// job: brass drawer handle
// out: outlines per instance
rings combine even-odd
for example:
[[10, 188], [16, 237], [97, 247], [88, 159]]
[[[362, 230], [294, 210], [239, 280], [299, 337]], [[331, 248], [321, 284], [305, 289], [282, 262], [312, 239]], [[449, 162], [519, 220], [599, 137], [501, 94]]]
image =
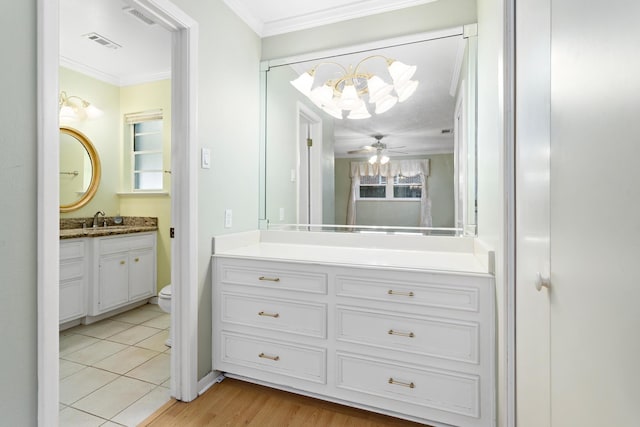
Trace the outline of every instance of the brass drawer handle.
[[134, 261], [137, 262], [139, 262], [139, 258], [137, 256]]
[[413, 389], [414, 387], [415, 389], [415, 384], [412, 382], [408, 383], [395, 380], [393, 378], [389, 378], [388, 383], [390, 384], [397, 385]]
[[260, 276], [259, 279], [261, 281], [266, 281], [279, 282], [280, 280], [281, 279], [277, 277], [273, 278], [262, 276]]
[[121, 260], [120, 263], [120, 265], [124, 265], [126, 262], [123, 260]]
[[411, 291], [408, 292], [396, 291], [390, 289], [388, 292], [389, 295], [395, 295], [413, 297], [414, 295], [415, 294]]
[[415, 337], [415, 334], [412, 332], [403, 332], [395, 331], [392, 329], [391, 328], [388, 332], [389, 335], [395, 335], [413, 338]]
[[261, 353], [257, 356], [260, 358], [268, 359], [270, 360], [277, 361], [279, 360], [279, 356], [274, 356], [266, 355], [265, 353]]
[[261, 310], [258, 314], [259, 316], [263, 316], [277, 318], [279, 317], [279, 313], [269, 313], [262, 311]]

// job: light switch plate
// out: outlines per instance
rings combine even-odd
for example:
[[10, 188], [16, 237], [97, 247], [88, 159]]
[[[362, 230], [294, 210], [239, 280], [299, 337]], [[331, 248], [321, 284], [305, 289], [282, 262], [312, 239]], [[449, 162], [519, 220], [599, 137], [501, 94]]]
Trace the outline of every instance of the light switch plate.
[[230, 209], [225, 209], [224, 222], [224, 227], [227, 228], [231, 228], [232, 226], [232, 210]]
[[206, 148], [202, 148], [201, 151], [201, 167], [204, 169], [210, 169], [211, 153], [210, 149]]

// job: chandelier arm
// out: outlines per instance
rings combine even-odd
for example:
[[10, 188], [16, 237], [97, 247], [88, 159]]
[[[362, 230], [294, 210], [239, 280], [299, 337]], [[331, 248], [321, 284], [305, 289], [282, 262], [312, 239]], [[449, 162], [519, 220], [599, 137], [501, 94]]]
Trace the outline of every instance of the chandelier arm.
[[354, 73], [355, 74], [359, 73], [358, 72], [359, 67], [365, 62], [371, 59], [377, 58], [381, 58], [387, 62], [387, 66], [388, 65], [394, 61], [393, 59], [386, 57], [382, 55], [373, 55], [366, 57], [359, 61], [355, 68]]
[[345, 74], [348, 74], [348, 71], [343, 65], [336, 62], [326, 61], [316, 64], [309, 72], [309, 74], [314, 75], [316, 71], [320, 66], [325, 65], [333, 65], [337, 66], [342, 69]]

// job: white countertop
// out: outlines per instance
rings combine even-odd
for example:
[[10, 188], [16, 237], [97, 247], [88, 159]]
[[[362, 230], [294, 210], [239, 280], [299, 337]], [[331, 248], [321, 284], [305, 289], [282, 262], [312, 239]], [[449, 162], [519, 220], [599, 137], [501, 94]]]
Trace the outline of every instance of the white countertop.
[[[404, 245], [412, 249], [399, 249], [398, 240], [392, 236], [381, 238], [377, 236], [366, 237], [356, 236], [352, 239], [340, 235], [332, 242], [332, 237], [320, 236], [320, 241], [312, 235], [281, 235], [256, 231], [221, 236], [214, 238], [214, 256], [298, 262], [313, 262], [355, 266], [374, 266], [471, 273], [478, 274], [487, 274], [490, 270], [486, 262], [474, 251], [473, 239], [469, 242], [452, 242], [445, 240], [443, 245], [438, 245], [440, 238], [434, 241], [427, 236], [422, 236], [424, 244], [425, 250], [421, 250], [418, 243]], [[444, 250], [437, 250], [437, 246], [442, 246]], [[310, 243], [300, 243], [306, 240]], [[354, 245], [349, 245], [351, 239]], [[337, 242], [340, 246], [332, 244]], [[405, 238], [402, 242], [407, 243]]]

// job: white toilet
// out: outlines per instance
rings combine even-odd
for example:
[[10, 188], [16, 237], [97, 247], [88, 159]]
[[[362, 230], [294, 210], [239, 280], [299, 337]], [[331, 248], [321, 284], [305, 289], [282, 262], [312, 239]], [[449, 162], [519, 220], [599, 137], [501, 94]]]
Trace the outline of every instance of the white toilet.
[[[167, 313], [171, 313], [171, 307], [172, 289], [171, 285], [166, 285], [168, 286], [163, 287], [158, 295], [158, 304], [161, 309]], [[172, 336], [171, 329], [169, 329], [169, 338], [166, 340], [165, 345], [171, 348], [172, 344]]]

